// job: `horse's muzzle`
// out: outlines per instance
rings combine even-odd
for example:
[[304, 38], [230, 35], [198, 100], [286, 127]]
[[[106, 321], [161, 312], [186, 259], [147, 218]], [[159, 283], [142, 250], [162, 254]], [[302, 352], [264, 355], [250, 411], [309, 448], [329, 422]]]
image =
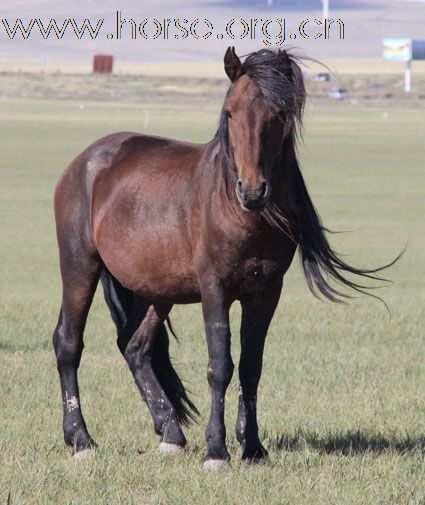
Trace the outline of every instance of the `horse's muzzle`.
[[240, 179], [237, 180], [236, 187], [236, 194], [242, 208], [244, 210], [251, 212], [259, 212], [264, 208], [271, 194], [271, 189], [269, 184], [264, 180], [256, 187], [249, 186]]

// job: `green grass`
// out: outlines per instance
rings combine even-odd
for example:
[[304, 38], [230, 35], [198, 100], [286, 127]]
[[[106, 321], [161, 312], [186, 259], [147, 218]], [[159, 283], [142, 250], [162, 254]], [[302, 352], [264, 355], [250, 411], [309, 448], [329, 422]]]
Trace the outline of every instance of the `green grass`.
[[[259, 397], [260, 432], [270, 453], [270, 463], [255, 469], [242, 465], [233, 430], [236, 413], [237, 386], [236, 373], [227, 394], [226, 415], [232, 466], [228, 472], [206, 473], [201, 468], [209, 398], [206, 376], [207, 354], [199, 306], [175, 307], [172, 317], [181, 342], [172, 344], [172, 355], [202, 414], [200, 422], [187, 430], [188, 453], [176, 459], [160, 455], [148, 412], [115, 345], [114, 329], [98, 292], [89, 319], [79, 377], [82, 403], [89, 430], [101, 446], [95, 456], [75, 462], [62, 442], [60, 390], [50, 341], [60, 303], [60, 286], [51, 199], [55, 181], [68, 162], [93, 139], [116, 130], [141, 130], [199, 142], [211, 138], [218, 118], [218, 106], [198, 110], [187, 105], [172, 106], [15, 99], [0, 101], [0, 376], [1, 398], [0, 421], [0, 503], [21, 504], [231, 504], [364, 504], [425, 503], [425, 342], [423, 338], [425, 295], [424, 247], [425, 183], [424, 161], [425, 121], [423, 111], [379, 108], [313, 107], [307, 109], [304, 142], [300, 147], [301, 164], [314, 200], [329, 228], [354, 231], [331, 238], [352, 263], [375, 266], [392, 259], [408, 241], [407, 253], [388, 274], [396, 285], [380, 293], [392, 309], [391, 320], [380, 304], [364, 297], [345, 307], [318, 302], [308, 293], [296, 261], [286, 278], [284, 293], [269, 333]], [[238, 307], [232, 313], [234, 362], [238, 362]]]

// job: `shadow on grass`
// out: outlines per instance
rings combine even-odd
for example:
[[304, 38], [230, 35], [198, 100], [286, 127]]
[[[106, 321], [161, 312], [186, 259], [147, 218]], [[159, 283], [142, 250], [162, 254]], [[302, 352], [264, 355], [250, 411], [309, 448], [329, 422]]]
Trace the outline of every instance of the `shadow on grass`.
[[268, 447], [273, 450], [293, 451], [297, 451], [307, 447], [314, 449], [321, 453], [330, 454], [335, 454], [350, 455], [368, 452], [378, 454], [388, 451], [403, 454], [415, 451], [425, 455], [425, 435], [414, 437], [407, 435], [403, 436], [395, 435], [376, 435], [363, 433], [361, 430], [347, 430], [346, 432], [321, 434], [299, 430], [294, 435], [284, 434], [280, 434], [271, 437], [265, 434], [264, 439], [267, 443]]

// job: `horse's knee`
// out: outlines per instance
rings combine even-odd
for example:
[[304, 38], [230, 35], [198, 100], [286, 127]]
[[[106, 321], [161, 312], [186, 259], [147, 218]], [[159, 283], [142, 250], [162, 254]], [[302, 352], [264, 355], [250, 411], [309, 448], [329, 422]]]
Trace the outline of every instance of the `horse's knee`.
[[74, 331], [71, 327], [65, 328], [63, 323], [58, 325], [53, 335], [53, 344], [57, 360], [58, 369], [68, 366], [76, 366], [78, 367], [84, 346], [82, 336], [78, 331]]
[[210, 386], [218, 386], [227, 387], [231, 379], [233, 374], [234, 366], [233, 362], [230, 356], [222, 360], [217, 360], [211, 359], [208, 365], [207, 375]]
[[239, 373], [240, 384], [243, 388], [243, 392], [255, 392], [257, 388], [260, 381], [261, 376], [261, 372], [256, 369], [249, 373]]

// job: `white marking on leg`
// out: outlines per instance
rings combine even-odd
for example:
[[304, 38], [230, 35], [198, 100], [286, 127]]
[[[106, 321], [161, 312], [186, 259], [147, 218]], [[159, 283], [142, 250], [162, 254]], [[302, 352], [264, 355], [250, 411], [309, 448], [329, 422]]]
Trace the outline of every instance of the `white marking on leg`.
[[212, 459], [205, 461], [203, 464], [203, 468], [206, 470], [212, 470], [214, 471], [223, 469], [224, 470], [229, 469], [230, 465], [228, 461], [224, 460], [221, 460]]
[[66, 407], [68, 411], [69, 412], [73, 412], [74, 410], [78, 410], [80, 407], [78, 399], [74, 396], [68, 397], [68, 393], [66, 390], [65, 395]]
[[164, 442], [160, 442], [160, 450], [162, 453], [171, 454], [181, 454], [185, 452], [185, 448], [176, 444], [168, 443]]
[[94, 455], [95, 453], [96, 452], [92, 449], [84, 449], [78, 452], [75, 452], [73, 456], [75, 460], [83, 459], [88, 456], [90, 455]]

